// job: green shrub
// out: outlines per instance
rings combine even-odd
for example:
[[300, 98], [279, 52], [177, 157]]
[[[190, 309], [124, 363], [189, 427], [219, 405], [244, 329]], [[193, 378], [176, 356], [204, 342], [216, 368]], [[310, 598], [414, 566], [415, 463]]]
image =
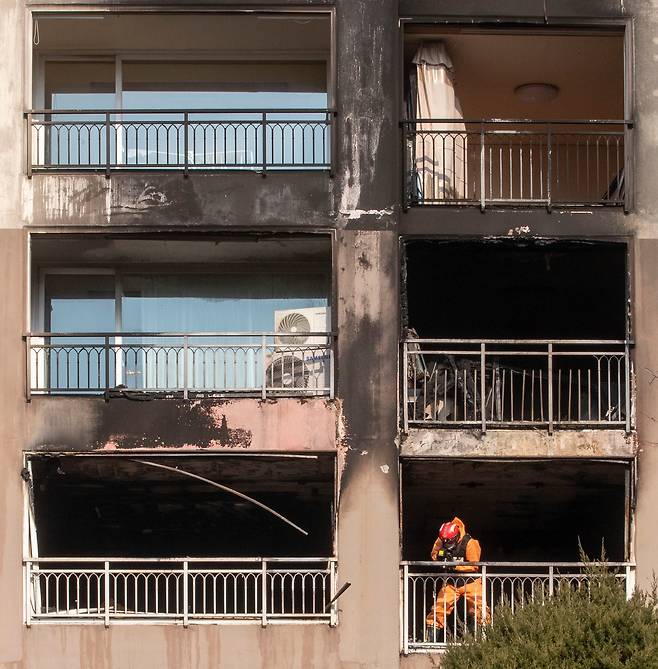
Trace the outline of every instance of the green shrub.
[[484, 637], [477, 638], [467, 635], [462, 644], [449, 647], [440, 666], [450, 669], [658, 669], [658, 622], [656, 591], [648, 594], [638, 592], [627, 602], [623, 583], [602, 566], [593, 564], [588, 569], [590, 587], [577, 588], [560, 587], [554, 597], [545, 602], [526, 602], [513, 613], [508, 606], [496, 607], [494, 626], [486, 629]]

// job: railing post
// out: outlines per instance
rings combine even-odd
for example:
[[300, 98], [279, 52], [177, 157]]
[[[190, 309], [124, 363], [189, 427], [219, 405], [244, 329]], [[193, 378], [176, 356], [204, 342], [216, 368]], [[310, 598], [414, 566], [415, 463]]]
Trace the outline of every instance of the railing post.
[[554, 567], [553, 565], [549, 565], [549, 590], [548, 595], [549, 593], [549, 598], [554, 596]]
[[480, 156], [480, 203], [481, 211], [485, 211], [485, 176], [486, 172], [485, 167], [485, 134], [484, 123], [481, 127], [480, 139], [481, 143]]
[[625, 588], [626, 596], [627, 600], [631, 599], [634, 593], [635, 589], [635, 571], [633, 566], [627, 565], [625, 568], [626, 571], [625, 576]]
[[409, 622], [409, 615], [408, 610], [409, 606], [408, 597], [409, 599], [408, 584], [408, 565], [403, 565], [403, 582], [402, 611], [402, 629], [403, 649], [403, 653], [405, 656], [409, 654], [409, 638], [408, 640], [409, 632], [408, 628]]
[[[330, 599], [334, 597], [336, 593], [336, 564], [334, 560], [330, 560], [329, 564], [330, 568]], [[330, 615], [330, 626], [335, 627], [337, 623], [337, 601], [335, 601], [331, 604]]]
[[104, 566], [104, 622], [106, 629], [110, 624], [110, 576], [109, 561], [105, 561]]
[[[261, 338], [261, 396], [262, 400], [266, 400], [267, 396], [267, 379], [266, 356], [267, 351], [266, 346], [266, 335], [262, 333]], [[275, 340], [275, 347], [276, 345], [276, 338]]]
[[266, 135], [267, 129], [267, 117], [266, 112], [262, 112], [261, 126], [262, 130], [262, 177], [266, 177], [267, 163], [267, 139]]
[[110, 117], [111, 115], [109, 111], [105, 111], [105, 116], [106, 144], [105, 154], [106, 152], [106, 159], [105, 163], [106, 165], [105, 174], [106, 178], [110, 178], [111, 166], [111, 132]]
[[623, 134], [624, 152], [624, 180], [625, 184], [624, 191], [624, 213], [628, 214], [632, 208], [633, 202], [633, 190], [634, 186], [633, 179], [633, 162], [631, 153], [633, 146], [633, 128], [631, 124], [625, 122]]
[[31, 338], [30, 334], [27, 334], [25, 339], [26, 345], [26, 398], [27, 402], [31, 402]]
[[481, 344], [480, 357], [480, 399], [481, 421], [481, 430], [483, 434], [486, 433], [486, 345], [483, 341]]
[[184, 135], [184, 177], [188, 178], [189, 174], [189, 159], [188, 155], [189, 145], [189, 113], [184, 111], [184, 119], [183, 123]]
[[547, 209], [550, 213], [552, 206], [552, 126], [548, 123], [547, 136]]
[[189, 371], [188, 359], [189, 345], [189, 339], [186, 333], [183, 338], [183, 399], [188, 400], [189, 391], [189, 381], [188, 377]]
[[547, 375], [548, 385], [547, 393], [548, 401], [548, 431], [549, 435], [553, 433], [553, 425], [554, 421], [553, 408], [553, 344], [552, 342], [548, 344], [548, 371]]
[[189, 623], [188, 604], [189, 597], [188, 588], [188, 579], [189, 575], [188, 566], [188, 562], [186, 559], [183, 563], [183, 623], [184, 627], [188, 627]]
[[630, 434], [632, 425], [631, 420], [632, 409], [631, 402], [631, 377], [630, 370], [631, 366], [630, 353], [630, 348], [628, 340], [626, 339], [624, 349], [625, 373], [625, 430], [626, 434]]
[[487, 566], [483, 564], [482, 569], [482, 599], [481, 603], [482, 609], [482, 616], [480, 621], [477, 620], [477, 612], [476, 615], [476, 631], [478, 622], [483, 628], [488, 617], [487, 616]]
[[30, 561], [28, 560], [25, 565], [25, 620], [26, 626], [31, 627], [32, 601], [34, 589], [32, 583], [32, 566]]
[[261, 568], [261, 623], [262, 627], [267, 627], [267, 561], [263, 558]]
[[104, 356], [105, 364], [104, 362], [105, 374], [105, 402], [109, 401], [110, 383], [110, 352], [109, 341], [110, 337], [106, 335], [104, 338]]
[[329, 381], [330, 385], [329, 390], [329, 398], [333, 400], [335, 396], [335, 363], [334, 346], [335, 340], [333, 336], [328, 338], [329, 348], [329, 362], [330, 366], [329, 375]]
[[27, 125], [26, 150], [27, 163], [26, 165], [27, 177], [28, 179], [32, 178], [33, 159], [32, 152], [32, 144], [33, 120], [32, 113], [28, 111], [26, 119]]
[[403, 346], [403, 376], [402, 380], [403, 392], [403, 429], [406, 434], [409, 430], [408, 423], [408, 398], [409, 388], [408, 365], [408, 345], [407, 341], [404, 341]]

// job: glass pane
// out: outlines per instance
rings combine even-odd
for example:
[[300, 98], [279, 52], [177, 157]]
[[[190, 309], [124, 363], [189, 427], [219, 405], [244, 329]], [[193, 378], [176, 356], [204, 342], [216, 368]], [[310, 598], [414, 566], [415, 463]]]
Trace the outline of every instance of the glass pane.
[[[172, 390], [181, 389], [186, 370], [188, 388], [199, 390], [255, 390], [262, 384], [264, 359], [261, 336], [244, 335], [218, 336], [219, 333], [242, 333], [275, 332], [277, 311], [318, 307], [321, 318], [316, 321], [320, 331], [329, 330], [328, 316], [327, 277], [321, 274], [227, 274], [221, 275], [189, 274], [157, 276], [132, 275], [123, 277], [124, 295], [122, 305], [124, 331], [151, 332], [152, 336], [124, 338], [126, 357], [125, 382], [131, 389]], [[156, 336], [160, 333], [217, 333], [210, 336], [193, 336], [188, 338], [188, 348], [185, 354], [183, 338]], [[274, 338], [269, 336], [267, 356], [271, 356]]]
[[[98, 391], [105, 388], [109, 370], [109, 386], [115, 386], [116, 348], [105, 351], [105, 337], [79, 336], [84, 333], [115, 332], [115, 310], [114, 277], [109, 275], [47, 275], [45, 281], [45, 308], [44, 321], [47, 332], [77, 334], [78, 336], [50, 336], [43, 342], [43, 349], [37, 352], [38, 359], [33, 362], [49, 373], [49, 388], [60, 391], [83, 392]], [[108, 362], [110, 369], [105, 370]], [[46, 380], [41, 379], [40, 386]]]
[[[116, 107], [115, 86], [115, 67], [113, 62], [71, 62], [49, 61], [45, 65], [45, 94], [46, 106], [54, 110], [97, 110], [112, 109]], [[106, 163], [105, 149], [107, 138], [104, 114], [65, 114], [61, 113], [45, 118], [46, 123], [39, 131], [35, 140], [47, 154], [43, 156], [45, 164], [57, 165], [100, 166]], [[110, 138], [110, 151], [114, 157], [116, 140], [113, 131]]]
[[[254, 167], [263, 164], [263, 143], [266, 147], [265, 162], [271, 165], [298, 164], [316, 165], [325, 164], [328, 158], [328, 135], [324, 123], [327, 116], [321, 110], [327, 107], [326, 63], [273, 63], [125, 62], [123, 66], [123, 109], [184, 110], [190, 111], [187, 133], [188, 163], [192, 166], [217, 167]], [[166, 166], [184, 164], [185, 128], [181, 123], [183, 114], [153, 113], [124, 115], [122, 127], [125, 164]], [[268, 132], [264, 138], [261, 113], [262, 109], [300, 109], [309, 111], [268, 115]]]

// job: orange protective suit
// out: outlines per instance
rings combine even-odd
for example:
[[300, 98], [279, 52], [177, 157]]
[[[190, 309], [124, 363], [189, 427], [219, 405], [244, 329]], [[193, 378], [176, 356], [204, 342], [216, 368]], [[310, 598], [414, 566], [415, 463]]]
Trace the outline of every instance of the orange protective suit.
[[[462, 578], [461, 574], [479, 572], [479, 567], [465, 564], [452, 567], [457, 574], [446, 580], [437, 595], [434, 606], [426, 616], [426, 626], [442, 629], [460, 599], [464, 597], [467, 611], [475, 616], [479, 623], [485, 623], [488, 617], [482, 601], [482, 578]], [[481, 548], [479, 542], [475, 539], [471, 538], [466, 545], [464, 558], [465, 562], [479, 562], [481, 558]], [[456, 516], [451, 522], [458, 525], [460, 532], [458, 544], [464, 539], [466, 532], [464, 523]], [[436, 560], [442, 547], [442, 540], [437, 538], [432, 549], [431, 556], [432, 560]]]

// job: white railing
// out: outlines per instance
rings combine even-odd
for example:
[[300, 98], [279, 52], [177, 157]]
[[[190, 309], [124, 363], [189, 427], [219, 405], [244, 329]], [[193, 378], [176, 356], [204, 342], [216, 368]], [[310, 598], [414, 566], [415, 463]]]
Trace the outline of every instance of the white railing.
[[506, 205], [577, 206], [628, 206], [629, 179], [631, 164], [629, 151], [633, 122], [626, 120], [552, 120], [508, 119], [463, 120], [454, 119], [412, 119], [402, 122], [405, 164], [405, 205], [473, 205], [481, 207]]
[[479, 426], [482, 430], [526, 425], [552, 428], [621, 427], [630, 433], [632, 413], [632, 369], [629, 340], [483, 340], [461, 339], [408, 339], [403, 342], [402, 379], [404, 428], [427, 426]]
[[336, 560], [332, 558], [75, 558], [61, 557], [24, 560], [25, 584], [25, 624], [56, 622], [102, 624], [138, 622], [175, 623], [258, 623], [264, 626], [271, 623], [320, 623], [336, 625], [338, 608], [332, 600], [336, 592]]
[[28, 400], [33, 394], [124, 394], [132, 392], [188, 396], [220, 395], [274, 396], [334, 396], [334, 336], [330, 333], [116, 333], [44, 333], [26, 334]]
[[[545, 601], [562, 587], [586, 587], [590, 578], [586, 563], [512, 562], [490, 562], [468, 563], [477, 567], [477, 573], [458, 573], [454, 569], [456, 562], [405, 561], [401, 563], [401, 642], [403, 653], [430, 652], [439, 650], [448, 644], [458, 642], [466, 629], [476, 634], [486, 625], [495, 625], [496, 609], [505, 603], [514, 610], [529, 601]], [[635, 588], [635, 564], [622, 562], [616, 563], [606, 563], [606, 568], [624, 584], [627, 597], [631, 596]]]

